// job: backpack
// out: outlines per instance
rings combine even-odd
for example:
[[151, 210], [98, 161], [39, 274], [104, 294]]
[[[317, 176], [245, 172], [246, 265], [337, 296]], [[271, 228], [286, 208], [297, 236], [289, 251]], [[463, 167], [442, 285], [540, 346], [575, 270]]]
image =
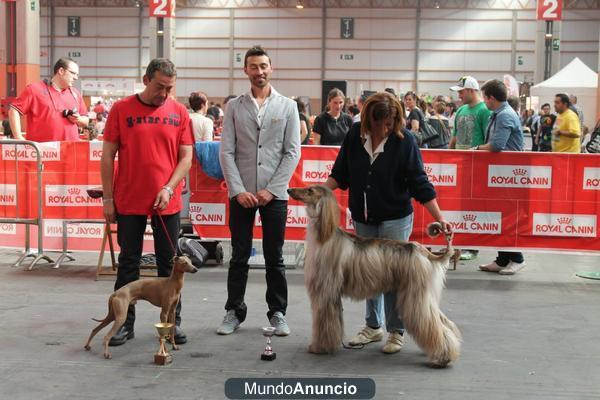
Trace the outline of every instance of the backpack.
[[189, 238], [183, 237], [179, 237], [177, 244], [178, 250], [178, 254], [188, 256], [193, 265], [198, 268], [202, 267], [206, 260], [208, 255], [208, 251], [196, 240]]
[[419, 147], [420, 147], [433, 140], [439, 137], [439, 133], [428, 123], [427, 119], [423, 113], [420, 109], [415, 109], [420, 116], [419, 121], [419, 132], [416, 132], [416, 136]]
[[585, 148], [588, 153], [600, 153], [600, 120], [596, 125], [592, 133], [591, 134], [589, 142], [586, 144]]

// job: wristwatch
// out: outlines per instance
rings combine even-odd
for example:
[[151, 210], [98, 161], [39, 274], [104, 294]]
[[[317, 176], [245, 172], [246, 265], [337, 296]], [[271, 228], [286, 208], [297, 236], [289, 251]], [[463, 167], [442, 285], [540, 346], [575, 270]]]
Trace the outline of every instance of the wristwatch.
[[174, 194], [174, 192], [172, 188], [167, 185], [166, 185], [161, 188], [162, 189], [168, 192], [168, 193], [171, 198]]

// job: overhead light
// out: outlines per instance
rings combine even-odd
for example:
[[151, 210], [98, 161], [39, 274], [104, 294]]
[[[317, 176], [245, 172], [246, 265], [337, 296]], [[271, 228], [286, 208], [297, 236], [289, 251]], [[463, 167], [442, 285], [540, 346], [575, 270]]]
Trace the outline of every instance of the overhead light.
[[304, 8], [303, 1], [304, 0], [298, 0], [296, 6], [297, 9], [302, 9]]
[[434, 4], [434, 8], [439, 9], [440, 7], [440, 3], [436, 1]]
[[165, 33], [164, 32], [163, 30], [157, 30], [157, 35], [161, 36]]
[[135, 0], [134, 5], [135, 3], [135, 7], [140, 8], [141, 6], [142, 5], [140, 0]]
[[553, 37], [553, 34], [551, 33], [546, 33], [545, 36], [548, 40], [549, 39]]

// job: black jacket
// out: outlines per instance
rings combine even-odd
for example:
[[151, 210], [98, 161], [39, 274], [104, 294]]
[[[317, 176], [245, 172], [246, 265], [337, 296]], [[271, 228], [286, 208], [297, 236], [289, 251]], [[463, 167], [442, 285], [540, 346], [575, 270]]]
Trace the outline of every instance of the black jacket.
[[[411, 197], [423, 204], [437, 197], [436, 193], [425, 172], [420, 152], [413, 134], [407, 130], [403, 130], [404, 138], [400, 138], [395, 134], [390, 134], [383, 151], [371, 165], [369, 156], [363, 145], [363, 141], [360, 135], [360, 123], [355, 123], [346, 137], [335, 162], [331, 175], [336, 181], [342, 190], [349, 189], [349, 206], [353, 219], [358, 222], [375, 224], [383, 221], [404, 218], [413, 212]], [[367, 220], [364, 213], [365, 194], [367, 206]]]

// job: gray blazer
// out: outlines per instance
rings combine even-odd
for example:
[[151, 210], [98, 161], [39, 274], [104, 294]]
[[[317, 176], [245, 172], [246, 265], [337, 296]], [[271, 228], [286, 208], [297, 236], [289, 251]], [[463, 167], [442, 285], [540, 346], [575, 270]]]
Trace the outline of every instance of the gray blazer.
[[279, 200], [288, 200], [287, 188], [291, 177], [300, 159], [300, 125], [296, 102], [283, 96], [271, 88], [271, 94], [265, 110], [262, 126], [259, 125], [258, 112], [250, 94], [244, 94], [228, 102], [225, 114], [220, 149], [220, 162], [227, 185], [229, 197], [232, 198], [243, 192], [255, 193], [265, 188]]

